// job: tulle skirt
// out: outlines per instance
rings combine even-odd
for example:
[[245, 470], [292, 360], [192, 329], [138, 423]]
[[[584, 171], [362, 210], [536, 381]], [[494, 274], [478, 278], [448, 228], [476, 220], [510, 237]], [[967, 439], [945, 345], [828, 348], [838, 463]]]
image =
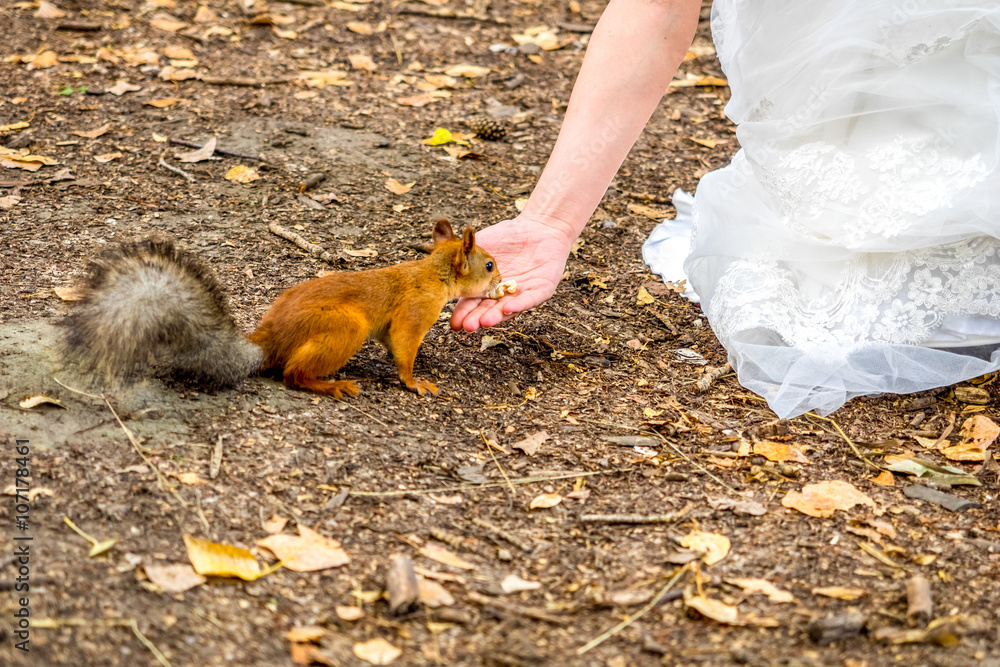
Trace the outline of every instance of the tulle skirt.
[[856, 395], [912, 392], [949, 384], [1000, 369], [1000, 179], [1000, 3], [929, 0], [780, 0], [715, 0], [712, 22], [717, 51], [733, 93], [725, 112], [736, 123], [741, 148], [728, 166], [703, 177], [688, 216], [681, 196], [678, 219], [655, 231], [642, 250], [648, 264], [667, 279], [675, 279], [686, 226], [692, 230], [684, 270], [743, 385], [765, 397], [775, 413], [788, 418], [812, 410], [828, 414]]

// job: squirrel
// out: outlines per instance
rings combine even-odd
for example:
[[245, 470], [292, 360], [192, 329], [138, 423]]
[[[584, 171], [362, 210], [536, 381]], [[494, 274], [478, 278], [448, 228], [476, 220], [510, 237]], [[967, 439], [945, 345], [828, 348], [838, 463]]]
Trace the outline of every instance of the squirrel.
[[80, 290], [82, 297], [65, 319], [64, 354], [87, 370], [102, 373], [108, 380], [147, 372], [185, 378], [213, 386], [229, 386], [256, 373], [280, 370], [286, 386], [339, 397], [360, 393], [355, 381], [320, 379], [335, 374], [370, 337], [380, 341], [392, 355], [401, 383], [418, 395], [439, 393], [434, 383], [413, 377], [413, 364], [421, 342], [447, 302], [460, 297], [484, 297], [502, 283], [495, 260], [475, 243], [474, 231], [466, 227], [458, 238], [447, 220], [437, 220], [433, 233], [433, 245], [427, 257], [386, 267], [352, 272], [335, 272], [292, 286], [277, 297], [254, 332], [244, 337], [230, 313], [225, 293], [210, 268], [167, 240], [148, 240], [124, 244], [92, 261]]

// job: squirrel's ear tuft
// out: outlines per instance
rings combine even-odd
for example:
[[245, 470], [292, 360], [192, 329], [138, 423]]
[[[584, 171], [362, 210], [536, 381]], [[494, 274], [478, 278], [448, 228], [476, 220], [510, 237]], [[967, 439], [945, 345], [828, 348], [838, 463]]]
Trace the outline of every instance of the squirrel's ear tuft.
[[445, 241], [450, 240], [455, 238], [455, 235], [449, 222], [445, 219], [440, 219], [436, 221], [433, 233], [433, 242], [435, 246]]
[[463, 251], [467, 254], [471, 253], [475, 245], [475, 236], [474, 231], [470, 228], [466, 227], [463, 231], [462, 241], [463, 245]]

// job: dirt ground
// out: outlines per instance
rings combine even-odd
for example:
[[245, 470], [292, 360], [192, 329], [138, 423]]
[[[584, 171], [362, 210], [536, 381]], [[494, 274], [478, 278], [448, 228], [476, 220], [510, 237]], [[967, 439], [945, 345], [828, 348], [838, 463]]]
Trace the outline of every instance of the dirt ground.
[[[104, 3], [69, 0], [58, 4], [6, 3], [0, 79], [0, 145], [53, 159], [36, 171], [0, 168], [0, 441], [0, 537], [0, 664], [57, 666], [369, 664], [353, 652], [379, 637], [401, 651], [397, 665], [1000, 665], [1000, 520], [995, 473], [941, 456], [969, 417], [997, 417], [998, 383], [990, 377], [924, 396], [857, 399], [827, 420], [809, 416], [782, 423], [729, 373], [700, 393], [696, 382], [727, 359], [698, 308], [662, 285], [642, 265], [639, 249], [678, 186], [692, 192], [700, 176], [727, 163], [738, 144], [724, 113], [725, 85], [674, 85], [628, 158], [568, 264], [566, 276], [552, 301], [512, 322], [475, 334], [450, 332], [446, 312], [424, 341], [416, 371], [442, 388], [434, 399], [405, 392], [379, 346], [369, 343], [341, 373], [362, 383], [362, 395], [341, 402], [287, 389], [271, 379], [252, 378], [234, 390], [210, 391], [158, 379], [107, 394], [149, 461], [145, 463], [103, 401], [64, 388], [96, 389], [57, 359], [58, 322], [71, 306], [54, 293], [80, 275], [86, 258], [121, 240], [166, 233], [217, 269], [242, 327], [249, 331], [280, 291], [323, 270], [349, 270], [415, 259], [437, 216], [477, 228], [516, 215], [517, 200], [527, 196], [551, 148], [601, 2], [514, 0], [407, 3], [307, 0], [285, 4], [120, 0]], [[251, 549], [264, 564], [277, 560], [257, 542], [274, 530], [295, 535], [300, 524], [339, 542], [351, 562], [312, 573], [279, 569], [251, 582], [219, 576], [182, 593], [167, 593], [150, 581], [146, 567], [188, 563], [184, 535]], [[904, 494], [915, 478], [897, 473], [891, 487], [871, 482], [888, 455], [917, 456], [979, 474], [981, 485], [937, 488], [972, 505], [958, 512]], [[424, 578], [445, 588], [395, 615], [382, 595], [392, 555], [406, 554]], [[805, 486], [835, 479], [852, 485], [867, 501], [825, 517], [810, 516], [781, 504]], [[502, 141], [475, 140], [461, 159], [423, 142], [439, 127], [460, 133], [471, 118], [496, 118], [508, 131]], [[17, 576], [14, 535], [30, 535], [30, 654], [16, 650]], [[682, 83], [723, 75], [711, 49], [707, 6], [692, 55], [677, 76]], [[16, 437], [31, 441], [29, 530], [15, 529]], [[213, 136], [219, 148], [245, 155], [182, 164], [168, 138], [203, 144]], [[906, 585], [917, 574], [931, 583], [933, 611], [908, 623]], [[268, 230], [273, 221], [333, 254], [327, 263]], [[65, 516], [97, 540], [118, 539], [109, 551], [88, 559], [89, 544], [62, 522]], [[765, 579], [789, 596], [746, 591], [736, 579]], [[578, 649], [641, 610], [643, 615], [582, 655]], [[225, 178], [236, 165], [253, 168], [260, 178], [246, 185]], [[63, 405], [20, 408], [22, 398], [41, 393]], [[793, 461], [771, 462], [761, 453], [791, 444]], [[639, 514], [653, 523], [620, 523], [596, 514]], [[320, 628], [294, 646], [285, 633], [308, 625]], [[514, 42], [527, 31], [553, 50]], [[413, 188], [399, 195], [386, 187], [390, 177]], [[316, 172], [326, 178], [304, 192], [299, 184]], [[698, 537], [713, 548], [699, 561]], [[644, 284], [654, 300], [637, 299]]]

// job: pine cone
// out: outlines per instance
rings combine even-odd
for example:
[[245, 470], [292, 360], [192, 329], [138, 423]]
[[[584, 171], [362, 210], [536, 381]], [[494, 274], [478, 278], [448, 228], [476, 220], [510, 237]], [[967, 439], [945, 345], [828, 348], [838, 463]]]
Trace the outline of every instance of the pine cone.
[[495, 120], [490, 118], [476, 118], [467, 123], [470, 130], [479, 138], [490, 141], [497, 141], [503, 139], [506, 134], [506, 130], [504, 126]]

